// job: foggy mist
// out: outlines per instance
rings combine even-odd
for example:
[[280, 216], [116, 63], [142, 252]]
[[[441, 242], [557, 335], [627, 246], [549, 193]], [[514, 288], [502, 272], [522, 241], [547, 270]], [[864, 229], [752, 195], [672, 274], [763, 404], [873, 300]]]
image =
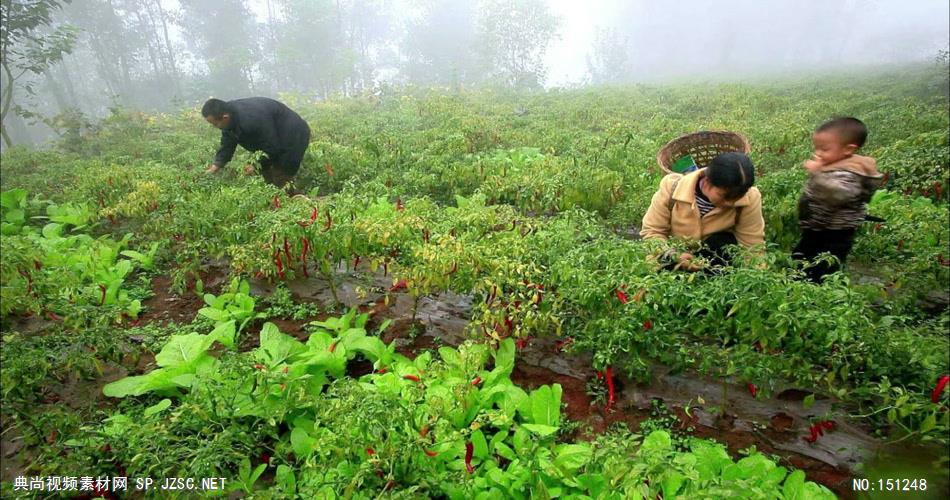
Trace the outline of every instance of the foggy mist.
[[[114, 107], [147, 110], [175, 110], [213, 96], [225, 98], [292, 93], [317, 100], [403, 86], [463, 89], [486, 86], [534, 89], [631, 82], [733, 80], [776, 74], [813, 74], [861, 66], [926, 61], [945, 56], [950, 39], [948, 2], [936, 0], [849, 0], [830, 2], [816, 0], [728, 1], [532, 0], [77, 0], [67, 4], [52, 0], [48, 22], [38, 25], [33, 42], [13, 37], [4, 46], [4, 61], [10, 63], [14, 84], [4, 72], [4, 127], [14, 143], [38, 140], [66, 122], [105, 116]], [[50, 56], [32, 67], [26, 49], [32, 43], [47, 49]]]

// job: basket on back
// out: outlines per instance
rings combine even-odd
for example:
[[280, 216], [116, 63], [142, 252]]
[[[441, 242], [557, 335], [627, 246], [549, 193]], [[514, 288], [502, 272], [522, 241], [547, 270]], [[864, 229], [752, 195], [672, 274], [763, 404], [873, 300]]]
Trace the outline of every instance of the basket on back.
[[731, 152], [740, 152], [746, 154], [750, 153], [750, 146], [746, 138], [740, 134], [726, 131], [703, 131], [681, 136], [667, 143], [657, 154], [657, 162], [665, 174], [673, 173], [671, 168], [675, 162], [683, 156], [690, 155], [697, 166], [701, 168], [706, 167], [713, 158], [722, 153]]

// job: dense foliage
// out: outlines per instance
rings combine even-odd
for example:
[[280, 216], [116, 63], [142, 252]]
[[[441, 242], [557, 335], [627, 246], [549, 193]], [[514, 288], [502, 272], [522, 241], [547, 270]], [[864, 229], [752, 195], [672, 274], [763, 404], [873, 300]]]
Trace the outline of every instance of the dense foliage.
[[[69, 412], [45, 417], [72, 429], [69, 459], [104, 470], [119, 462], [130, 472], [200, 477], [240, 472], [241, 488], [250, 490], [263, 469], [248, 461], [264, 445], [277, 465], [272, 488], [312, 496], [361, 491], [467, 498], [500, 492], [516, 498], [543, 489], [551, 496], [575, 494], [599, 498], [684, 494], [722, 496], [756, 487], [766, 496], [822, 493], [757, 453], [734, 463], [718, 445], [698, 441], [676, 452], [662, 432], [639, 438], [613, 434], [593, 443], [564, 442], [559, 436], [559, 387], [523, 391], [508, 380], [514, 340], [540, 336], [572, 337], [574, 349], [592, 351], [596, 369], [613, 368], [647, 381], [652, 363], [754, 385], [762, 398], [792, 386], [834, 397], [882, 437], [948, 442], [947, 395], [933, 388], [948, 371], [947, 303], [930, 303], [948, 288], [948, 96], [931, 86], [932, 72], [915, 68], [896, 75], [844, 76], [800, 83], [601, 89], [518, 94], [430, 92], [311, 103], [285, 96], [313, 127], [313, 138], [298, 183], [310, 196], [291, 196], [256, 179], [233, 175], [252, 155], [238, 155], [222, 177], [203, 175], [218, 138], [192, 108], [175, 115], [114, 114], [91, 135], [47, 151], [11, 150], [3, 157], [3, 411], [38, 442], [50, 431], [31, 411], [47, 377], [96, 373], [83, 346], [93, 346], [96, 358], [115, 360], [144, 349], [156, 352], [158, 369], [105, 386], [106, 396], [126, 398], [104, 423], [87, 415], [83, 433]], [[718, 276], [655, 271], [658, 243], [630, 240], [660, 179], [653, 156], [668, 139], [699, 129], [733, 129], [749, 136], [767, 223], [768, 251]], [[394, 286], [416, 298], [448, 291], [473, 297], [470, 333], [480, 341], [407, 359], [396, 354], [353, 315], [311, 326], [306, 344], [265, 325], [255, 351], [235, 349], [247, 322], [266, 317], [240, 279], [293, 280], [320, 275], [334, 291], [339, 266], [357, 268], [360, 261], [387, 274]], [[862, 228], [846, 271], [817, 286], [803, 281], [787, 255], [797, 239], [796, 202], [806, 174], [797, 166], [811, 154], [810, 130], [833, 113], [855, 115], [867, 122], [872, 133], [863, 153], [877, 158], [888, 183], [870, 204], [870, 212], [886, 221]], [[205, 295], [206, 307], [191, 326], [133, 326], [152, 275], [168, 274], [182, 293], [209, 261], [226, 260], [236, 281], [219, 295]], [[50, 319], [43, 337], [17, 331], [18, 318], [32, 314]], [[376, 373], [354, 379], [344, 376], [346, 363], [358, 355], [373, 362]], [[142, 340], [132, 346], [122, 338], [127, 330]]]

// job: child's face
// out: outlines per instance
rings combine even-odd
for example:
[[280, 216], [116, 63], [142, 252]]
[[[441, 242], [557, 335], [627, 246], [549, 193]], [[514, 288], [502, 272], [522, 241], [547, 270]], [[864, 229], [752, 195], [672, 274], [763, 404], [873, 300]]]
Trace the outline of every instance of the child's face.
[[827, 130], [813, 134], [814, 156], [822, 165], [828, 165], [852, 156], [858, 147], [856, 144], [844, 144], [844, 141], [833, 130]]

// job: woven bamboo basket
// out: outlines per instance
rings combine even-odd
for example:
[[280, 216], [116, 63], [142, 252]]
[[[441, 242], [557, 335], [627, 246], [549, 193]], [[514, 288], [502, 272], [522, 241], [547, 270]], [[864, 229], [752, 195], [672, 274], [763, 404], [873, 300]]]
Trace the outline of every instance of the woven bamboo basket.
[[670, 169], [678, 159], [689, 154], [700, 168], [706, 167], [712, 159], [722, 153], [729, 152], [740, 152], [749, 155], [750, 147], [748, 140], [741, 134], [725, 131], [702, 131], [694, 133], [683, 135], [667, 143], [657, 154], [657, 163], [666, 175], [674, 172]]

